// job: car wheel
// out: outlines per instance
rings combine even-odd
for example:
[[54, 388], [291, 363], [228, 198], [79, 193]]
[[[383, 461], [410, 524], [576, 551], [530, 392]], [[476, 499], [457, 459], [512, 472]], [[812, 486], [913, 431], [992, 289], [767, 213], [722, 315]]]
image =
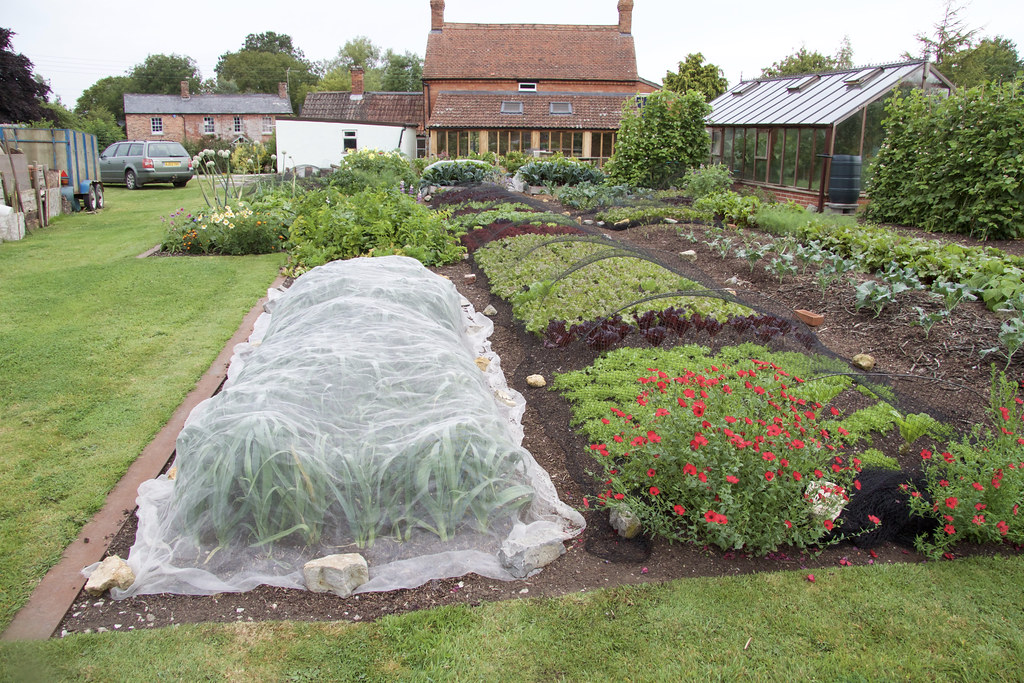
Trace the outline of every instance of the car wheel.
[[139, 186], [137, 181], [137, 177], [134, 171], [129, 168], [125, 173], [125, 182], [127, 189], [132, 190], [138, 189]]
[[186, 186], [188, 181], [184, 181], [173, 181], [172, 183], [174, 187], [178, 187], [178, 188]]
[[90, 186], [88, 193], [85, 196], [84, 204], [87, 211], [92, 211], [96, 209], [96, 197], [95, 186]]
[[95, 198], [96, 196], [95, 205], [95, 209], [102, 209], [104, 206], [104, 190], [101, 184], [97, 183], [92, 187], [95, 191]]

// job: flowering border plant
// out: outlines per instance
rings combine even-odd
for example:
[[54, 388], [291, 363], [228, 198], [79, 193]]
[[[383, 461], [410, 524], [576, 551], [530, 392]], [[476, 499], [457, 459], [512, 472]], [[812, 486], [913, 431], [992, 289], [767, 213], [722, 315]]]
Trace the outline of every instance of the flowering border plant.
[[840, 440], [821, 424], [823, 405], [814, 397], [840, 393], [847, 384], [840, 378], [821, 379], [814, 384], [833, 382], [834, 386], [807, 391], [804, 381], [776, 363], [752, 358], [673, 376], [654, 368], [638, 379], [643, 389], [628, 413], [616, 407], [601, 423], [619, 427], [608, 442], [589, 446], [603, 469], [604, 490], [597, 495], [597, 505], [621, 510], [637, 518], [648, 532], [679, 541], [712, 544], [724, 549], [741, 549], [760, 556], [787, 544], [802, 548], [820, 545], [838, 537], [836, 516], [858, 486], [859, 459], [846, 454]]
[[939, 525], [931, 537], [923, 536], [916, 540], [917, 549], [933, 558], [941, 556], [960, 540], [981, 543], [1024, 543], [1024, 521], [1020, 512], [1024, 504], [1024, 403], [1018, 387], [1001, 373], [993, 372], [991, 399], [992, 425], [988, 428], [978, 425], [970, 436], [950, 444], [941, 453], [923, 449], [921, 455], [926, 484], [923, 491], [909, 485], [911, 510], [917, 515], [934, 518]]

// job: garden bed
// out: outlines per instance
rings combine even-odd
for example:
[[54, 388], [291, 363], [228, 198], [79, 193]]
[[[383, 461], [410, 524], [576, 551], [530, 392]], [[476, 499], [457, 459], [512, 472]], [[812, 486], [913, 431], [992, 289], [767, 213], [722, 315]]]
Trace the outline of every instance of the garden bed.
[[[501, 599], [559, 595], [620, 584], [793, 569], [812, 571], [821, 567], [923, 561], [921, 554], [889, 543], [868, 552], [845, 542], [816, 554], [782, 551], [757, 558], [707, 547], [672, 544], [658, 539], [623, 540], [608, 526], [606, 513], [592, 510], [585, 513], [588, 526], [583, 535], [567, 545], [567, 554], [532, 578], [506, 583], [472, 575], [432, 582], [414, 589], [362, 594], [343, 599], [333, 595], [263, 586], [249, 592], [208, 596], [145, 595], [119, 601], [80, 595], [57, 632], [147, 629], [176, 623], [278, 620], [367, 620], [394, 613], [448, 604], [470, 604]], [[702, 239], [692, 242], [680, 236], [678, 226], [655, 226], [603, 232], [611, 238], [651, 250], [665, 264], [689, 273], [698, 268], [709, 283], [736, 288], [738, 296], [765, 310], [788, 316], [797, 307], [824, 314], [824, 324], [816, 330], [819, 342], [842, 359], [864, 352], [876, 357], [876, 372], [933, 377], [941, 382], [893, 378], [892, 385], [901, 397], [903, 411], [926, 412], [964, 432], [985, 418], [990, 362], [980, 358], [979, 349], [998, 347], [999, 318], [978, 303], [963, 303], [926, 335], [921, 328], [909, 325], [913, 298], [889, 307], [875, 319], [869, 311], [854, 312], [853, 286], [840, 281], [822, 296], [810, 275], [789, 277], [780, 285], [777, 278], [738, 259], [721, 259]], [[550, 381], [553, 375], [590, 366], [599, 353], [578, 342], [562, 349], [549, 349], [512, 319], [510, 304], [490, 294], [486, 277], [468, 261], [434, 270], [450, 278], [479, 311], [492, 304], [497, 310], [492, 341], [510, 385], [527, 397], [524, 446], [550, 474], [563, 501], [581, 508], [583, 496], [595, 493], [586, 438], [571, 428], [569, 404], [555, 392], [526, 386], [526, 376], [539, 373]], [[126, 557], [135, 532], [133, 516], [112, 544], [109, 552]], [[953, 555], [1017, 553], [1011, 546], [962, 546], [956, 548]], [[1024, 373], [1024, 359], [1015, 358], [1007, 373], [1019, 381]], [[733, 342], [724, 334], [713, 340], [698, 337], [692, 342], [719, 346]], [[682, 260], [678, 253], [692, 249], [697, 252], [697, 263]], [[646, 346], [641, 335], [630, 335], [625, 344]], [[906, 470], [918, 466], [914, 457], [904, 457], [900, 463]], [[900, 436], [892, 434], [890, 446], [874, 444], [893, 453]], [[1008, 252], [1021, 253], [1021, 243], [999, 245]], [[476, 273], [476, 283], [466, 283], [464, 275]], [[708, 228], [693, 226], [696, 237]], [[745, 282], [726, 284], [734, 276]]]

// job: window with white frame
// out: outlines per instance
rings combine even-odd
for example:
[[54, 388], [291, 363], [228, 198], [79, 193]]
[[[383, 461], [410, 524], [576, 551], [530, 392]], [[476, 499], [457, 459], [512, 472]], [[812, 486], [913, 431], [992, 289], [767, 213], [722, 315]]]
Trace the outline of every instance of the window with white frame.
[[203, 134], [211, 135], [215, 133], [215, 124], [214, 117], [210, 116], [205, 116], [203, 119]]
[[233, 131], [237, 133], [242, 132], [242, 116], [235, 115], [233, 121]]
[[343, 138], [343, 154], [346, 154], [357, 149], [357, 131], [344, 131]]
[[272, 117], [268, 116], [264, 116], [262, 119], [262, 134], [272, 134], [274, 130], [274, 122]]
[[518, 90], [522, 92], [533, 92], [537, 91], [537, 82], [518, 82]]
[[162, 117], [156, 116], [151, 118], [151, 133], [155, 135], [162, 135], [164, 131], [163, 126]]

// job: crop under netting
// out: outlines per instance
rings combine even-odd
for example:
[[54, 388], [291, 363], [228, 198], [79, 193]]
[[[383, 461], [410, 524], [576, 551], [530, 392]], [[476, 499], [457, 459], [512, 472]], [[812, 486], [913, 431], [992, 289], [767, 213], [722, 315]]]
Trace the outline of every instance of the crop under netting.
[[[137, 578], [130, 590], [113, 592], [114, 597], [163, 592], [198, 594], [248, 590], [260, 584], [301, 588], [303, 564], [324, 555], [359, 552], [369, 561], [370, 580], [359, 591], [388, 590], [472, 572], [497, 579], [514, 579], [503, 544], [528, 538], [544, 543], [562, 542], [583, 530], [582, 516], [559, 501], [550, 477], [521, 445], [524, 398], [506, 385], [499, 360], [490, 349], [491, 322], [459, 295], [452, 283], [434, 274], [413, 259], [393, 256], [334, 262], [311, 270], [273, 302], [250, 341], [237, 347], [223, 391], [194, 409], [177, 441], [175, 480], [162, 476], [139, 487], [139, 530], [128, 560]], [[484, 372], [474, 361], [479, 355], [492, 359]]]

